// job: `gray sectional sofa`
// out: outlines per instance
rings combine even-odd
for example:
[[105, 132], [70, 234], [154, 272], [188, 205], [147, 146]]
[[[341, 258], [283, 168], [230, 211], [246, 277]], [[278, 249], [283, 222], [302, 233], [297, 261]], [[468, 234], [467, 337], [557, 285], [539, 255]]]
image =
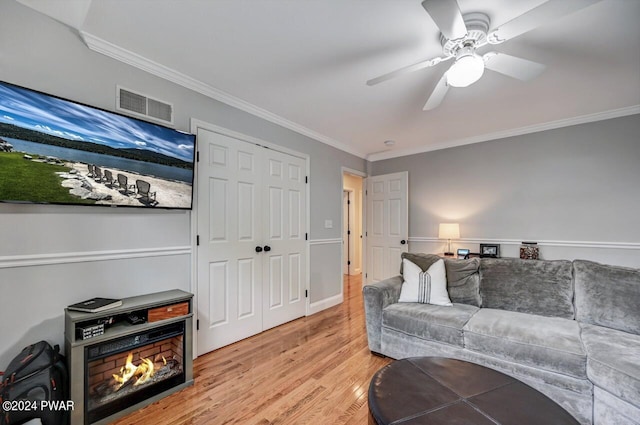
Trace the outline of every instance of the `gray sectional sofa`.
[[[403, 279], [401, 275], [372, 284], [365, 285], [363, 290], [369, 348], [373, 352], [397, 359], [416, 356], [445, 356], [482, 364], [514, 376], [552, 398], [584, 424], [640, 425], [640, 270], [606, 265], [581, 260], [567, 261], [474, 258], [469, 260], [445, 259], [448, 291], [453, 307], [398, 302]], [[417, 264], [423, 271], [440, 258], [436, 255], [404, 253], [403, 257]]]

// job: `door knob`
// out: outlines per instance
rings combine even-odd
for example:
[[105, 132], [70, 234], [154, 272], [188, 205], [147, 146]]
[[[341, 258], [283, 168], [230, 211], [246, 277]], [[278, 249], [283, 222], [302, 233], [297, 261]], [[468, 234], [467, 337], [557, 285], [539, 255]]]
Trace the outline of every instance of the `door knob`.
[[405, 240], [401, 240], [400, 242], [403, 246], [404, 244], [405, 246], [406, 242]]
[[267, 252], [269, 252], [271, 249], [271, 247], [267, 245], [264, 246], [264, 251]]
[[263, 248], [259, 246], [258, 245], [255, 249], [256, 252], [259, 253], [263, 251]]

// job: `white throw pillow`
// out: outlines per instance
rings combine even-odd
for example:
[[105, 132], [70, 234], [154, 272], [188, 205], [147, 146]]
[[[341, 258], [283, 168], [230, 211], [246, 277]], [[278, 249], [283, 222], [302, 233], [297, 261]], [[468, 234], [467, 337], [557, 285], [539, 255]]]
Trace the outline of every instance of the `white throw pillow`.
[[401, 291], [399, 302], [412, 302], [425, 303], [444, 306], [453, 306], [448, 296], [447, 287], [446, 271], [444, 261], [441, 259], [432, 264], [427, 271], [423, 272], [416, 264], [407, 259], [403, 259], [403, 274], [404, 280]]

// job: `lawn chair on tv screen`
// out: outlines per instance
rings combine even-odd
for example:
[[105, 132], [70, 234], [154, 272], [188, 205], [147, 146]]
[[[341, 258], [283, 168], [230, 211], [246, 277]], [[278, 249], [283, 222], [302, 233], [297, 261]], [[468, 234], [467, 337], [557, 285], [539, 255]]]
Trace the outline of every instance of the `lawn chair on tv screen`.
[[118, 173], [117, 176], [118, 185], [121, 189], [121, 190], [124, 195], [128, 195], [130, 193], [135, 193], [129, 189], [135, 189], [135, 185], [131, 184], [131, 185], [128, 184], [128, 180], [127, 176]]
[[98, 166], [94, 166], [94, 168], [93, 179], [98, 182], [100, 182], [103, 180], [102, 171]]
[[140, 201], [144, 203], [149, 205], [153, 205], [157, 204], [156, 196], [156, 192], [150, 192], [150, 184], [143, 180], [136, 180], [137, 193], [140, 195]]
[[113, 187], [114, 182], [114, 178], [112, 172], [109, 170], [104, 170], [104, 174], [103, 183], [109, 187]]

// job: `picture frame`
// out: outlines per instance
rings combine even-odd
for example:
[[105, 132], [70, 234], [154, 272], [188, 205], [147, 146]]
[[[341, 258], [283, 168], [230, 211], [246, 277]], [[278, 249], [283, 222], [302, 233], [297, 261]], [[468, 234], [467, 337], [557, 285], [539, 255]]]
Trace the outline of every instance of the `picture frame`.
[[499, 250], [500, 252], [500, 245], [498, 244], [480, 244], [480, 256], [483, 257], [498, 258], [500, 255]]

